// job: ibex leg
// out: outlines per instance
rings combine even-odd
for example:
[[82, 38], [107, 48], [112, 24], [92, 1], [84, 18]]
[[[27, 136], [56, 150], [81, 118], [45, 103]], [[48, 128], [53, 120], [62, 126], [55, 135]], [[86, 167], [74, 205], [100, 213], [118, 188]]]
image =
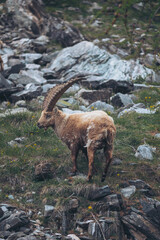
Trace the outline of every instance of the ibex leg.
[[105, 167], [102, 177], [101, 181], [103, 182], [105, 180], [109, 166], [112, 160], [113, 147], [111, 146], [106, 146], [104, 149], [104, 153], [106, 160]]

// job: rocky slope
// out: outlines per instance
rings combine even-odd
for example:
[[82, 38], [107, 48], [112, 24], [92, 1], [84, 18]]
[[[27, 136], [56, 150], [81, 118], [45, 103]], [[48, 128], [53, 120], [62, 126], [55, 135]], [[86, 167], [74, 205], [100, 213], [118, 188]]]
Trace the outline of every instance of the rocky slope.
[[[67, 22], [58, 17], [54, 17], [45, 12], [42, 1], [29, 0], [20, 2], [7, 0], [3, 8], [3, 13], [0, 18], [0, 53], [3, 63], [3, 70], [0, 74], [0, 94], [1, 108], [0, 119], [10, 117], [15, 114], [29, 112], [26, 106], [30, 100], [36, 99], [39, 108], [48, 89], [64, 81], [68, 81], [72, 76], [82, 73], [86, 75], [86, 80], [68, 90], [67, 94], [73, 96], [64, 98], [58, 102], [58, 106], [64, 111], [68, 113], [79, 111], [91, 111], [95, 109], [101, 109], [116, 115], [119, 119], [129, 113], [137, 112], [139, 119], [143, 118], [143, 114], [154, 115], [158, 114], [160, 103], [157, 96], [154, 106], [150, 104], [150, 99], [146, 99], [143, 103], [136, 101], [136, 91], [140, 89], [147, 89], [152, 90], [152, 94], [156, 95], [160, 92], [146, 83], [156, 84], [159, 90], [160, 76], [158, 72], [143, 65], [144, 61], [150, 61], [153, 56], [146, 55], [144, 59], [130, 60], [122, 59], [122, 52], [116, 49], [116, 55], [110, 54], [111, 47], [100, 47], [98, 42], [106, 42], [101, 40], [95, 41], [86, 41], [80, 31]], [[71, 186], [70, 194], [65, 204], [59, 210], [50, 204], [45, 204], [43, 212], [35, 213], [28, 210], [22, 211], [12, 205], [1, 203], [0, 208], [0, 238], [11, 240], [17, 239], [22, 240], [33, 239], [99, 239], [133, 239], [160, 240], [159, 226], [160, 222], [160, 202], [152, 197], [159, 196], [148, 183], [139, 179], [130, 179], [121, 185], [120, 193], [116, 193], [107, 185], [100, 187], [93, 184], [77, 189]], [[153, 160], [156, 149], [146, 144], [144, 139], [144, 144], [139, 145], [135, 153], [135, 158], [143, 160]], [[38, 182], [50, 177], [50, 165], [42, 164], [36, 166], [35, 176]], [[15, 146], [22, 147], [27, 138], [19, 137], [7, 143], [11, 148]], [[91, 204], [86, 211], [82, 210], [80, 200], [81, 198]], [[63, 45], [63, 49], [59, 50], [56, 45], [50, 45], [52, 39]], [[131, 200], [133, 195], [141, 193], [145, 194], [135, 202]], [[81, 175], [70, 180], [72, 186], [72, 181], [84, 181], [85, 177]], [[121, 160], [115, 158], [113, 164], [121, 165]], [[142, 78], [146, 84], [137, 84]], [[39, 217], [44, 219], [44, 224], [40, 224]], [[99, 6], [94, 3], [91, 7], [95, 8]], [[9, 195], [8, 199], [13, 200], [13, 196]], [[8, 103], [13, 106], [8, 109]], [[26, 200], [32, 202], [32, 197]], [[35, 195], [31, 192], [29, 196]], [[44, 227], [45, 223], [49, 228]], [[156, 61], [159, 61], [157, 56]]]

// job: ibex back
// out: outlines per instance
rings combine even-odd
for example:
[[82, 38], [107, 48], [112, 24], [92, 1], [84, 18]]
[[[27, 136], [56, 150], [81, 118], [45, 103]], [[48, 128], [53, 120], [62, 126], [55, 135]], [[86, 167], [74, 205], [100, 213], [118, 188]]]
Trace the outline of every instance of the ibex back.
[[112, 159], [113, 145], [116, 129], [112, 118], [102, 111], [85, 112], [85, 113], [66, 114], [59, 110], [55, 105], [58, 100], [63, 93], [74, 83], [82, 79], [82, 77], [76, 77], [68, 82], [57, 86], [51, 89], [45, 98], [43, 106], [44, 110], [42, 111], [41, 116], [37, 124], [39, 128], [47, 129], [48, 127], [52, 127], [56, 133], [59, 138], [67, 145], [71, 152], [71, 156], [73, 163], [73, 168], [72, 172], [75, 173], [77, 172], [77, 163], [76, 161], [79, 150], [81, 150], [88, 158], [89, 163], [88, 180], [92, 179], [94, 156], [97, 149], [104, 149], [104, 154], [106, 159], [106, 163], [102, 177], [101, 181], [104, 181], [107, 173], [107, 171]]

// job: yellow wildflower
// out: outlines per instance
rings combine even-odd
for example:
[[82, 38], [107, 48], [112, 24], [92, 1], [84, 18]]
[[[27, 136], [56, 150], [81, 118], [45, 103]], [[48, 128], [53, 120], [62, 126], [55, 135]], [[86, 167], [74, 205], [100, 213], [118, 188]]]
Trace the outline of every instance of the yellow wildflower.
[[118, 172], [117, 174], [118, 178], [120, 175]]
[[92, 210], [92, 206], [91, 205], [87, 207], [89, 208], [87, 209]]

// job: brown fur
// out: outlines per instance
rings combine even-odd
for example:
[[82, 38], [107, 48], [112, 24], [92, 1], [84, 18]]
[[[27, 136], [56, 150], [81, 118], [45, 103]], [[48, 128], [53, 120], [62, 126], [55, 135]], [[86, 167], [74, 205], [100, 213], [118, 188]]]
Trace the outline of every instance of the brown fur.
[[104, 181], [107, 173], [107, 171], [112, 159], [113, 145], [113, 141], [115, 136], [116, 130], [114, 123], [112, 118], [102, 111], [96, 111], [84, 113], [79, 113], [68, 115], [59, 110], [55, 107], [51, 112], [46, 111], [46, 109], [43, 110], [40, 118], [38, 122], [38, 127], [42, 128], [42, 127], [46, 129], [51, 126], [54, 130], [59, 138], [67, 145], [71, 152], [71, 156], [73, 163], [73, 173], [76, 173], [77, 169], [77, 163], [76, 161], [79, 150], [81, 150], [87, 154], [89, 162], [88, 181], [92, 178], [94, 156], [97, 149], [104, 149], [104, 154], [106, 159], [106, 163], [104, 171], [102, 177], [102, 181]]

